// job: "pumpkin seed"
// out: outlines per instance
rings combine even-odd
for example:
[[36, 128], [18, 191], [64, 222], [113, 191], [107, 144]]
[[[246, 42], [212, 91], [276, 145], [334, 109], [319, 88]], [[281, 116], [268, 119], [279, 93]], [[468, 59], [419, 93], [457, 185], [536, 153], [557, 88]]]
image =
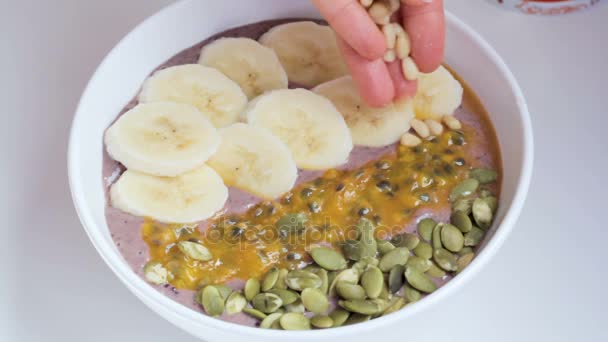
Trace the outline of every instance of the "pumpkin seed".
[[464, 245], [470, 247], [474, 247], [478, 245], [482, 240], [484, 236], [485, 232], [481, 229], [477, 227], [474, 226], [471, 231], [465, 234], [464, 239]]
[[389, 292], [388, 285], [387, 283], [383, 281], [381, 291], [379, 296], [378, 297], [379, 299], [390, 300], [391, 300], [393, 296], [392, 293]]
[[224, 301], [225, 302], [233, 291], [231, 288], [225, 285], [213, 285], [218, 291], [220, 295], [220, 296]]
[[267, 316], [266, 314], [260, 311], [253, 308], [247, 307], [246, 307], [241, 311], [251, 316], [260, 320], [262, 320], [266, 318]]
[[261, 286], [261, 291], [265, 292], [273, 288], [277, 282], [278, 281], [279, 273], [279, 269], [275, 267], [272, 268], [272, 269], [268, 271], [262, 281]]
[[420, 241], [419, 237], [414, 234], [403, 233], [405, 234], [400, 234], [396, 236], [392, 239], [392, 243], [397, 247], [405, 247], [409, 249], [410, 250], [414, 249], [419, 243]]
[[282, 217], [276, 222], [275, 226], [281, 237], [281, 238], [285, 238], [292, 234], [298, 234], [302, 233], [305, 229], [305, 224], [308, 220], [308, 216], [303, 213], [290, 213], [292, 214], [287, 214]]
[[405, 277], [408, 283], [414, 288], [418, 290], [426, 293], [430, 293], [436, 290], [438, 288], [433, 281], [427, 276], [423, 273], [417, 269], [412, 267], [407, 267], [405, 271]]
[[432, 262], [428, 259], [421, 258], [416, 256], [414, 256], [409, 258], [406, 264], [409, 267], [414, 267], [421, 271], [421, 272], [425, 272], [429, 270], [432, 265]]
[[405, 302], [404, 298], [400, 297], [395, 297], [389, 305], [382, 315], [387, 315], [395, 312], [399, 310], [405, 306]]
[[475, 255], [474, 253], [467, 253], [469, 254], [465, 254], [459, 257], [457, 262], [458, 268], [458, 272], [462, 272], [472, 261], [474, 259]]
[[379, 300], [340, 300], [338, 303], [341, 307], [353, 313], [357, 313], [365, 315], [374, 315], [378, 314], [382, 312], [384, 308], [383, 301]]
[[323, 315], [317, 315], [313, 317], [312, 317], [310, 321], [313, 327], [322, 329], [334, 327], [334, 321], [331, 317]]
[[341, 270], [346, 268], [347, 264], [345, 258], [340, 253], [333, 249], [325, 247], [315, 247], [310, 250], [310, 254], [312, 258], [318, 265], [327, 270], [332, 271]]
[[389, 273], [388, 280], [388, 284], [390, 293], [396, 293], [403, 287], [404, 281], [404, 275], [405, 267], [402, 265], [397, 265], [392, 268]]
[[464, 247], [460, 252], [459, 250], [458, 255], [461, 256], [471, 253], [474, 253], [474, 250], [470, 247]]
[[368, 321], [372, 318], [371, 317], [370, 315], [365, 315], [354, 313], [353, 314], [349, 316], [347, 320], [344, 324], [347, 325], [349, 325], [361, 323]]
[[332, 318], [333, 322], [333, 327], [337, 327], [341, 326], [346, 322], [350, 315], [350, 312], [347, 311], [339, 308], [332, 311], [329, 315], [329, 317]]
[[244, 294], [247, 300], [250, 301], [254, 298], [253, 297], [257, 295], [260, 291], [261, 286], [259, 280], [254, 278], [251, 278], [247, 280], [247, 281], [244, 288]]
[[461, 211], [456, 211], [454, 212], [453, 212], [450, 219], [451, 223], [459, 229], [462, 233], [466, 233], [470, 231], [472, 227], [472, 223], [471, 220], [468, 215]]
[[485, 229], [489, 228], [492, 222], [493, 216], [492, 209], [489, 204], [485, 200], [481, 198], [477, 198], [473, 203], [472, 211], [474, 219], [477, 224], [480, 228]]
[[324, 294], [328, 294], [329, 286], [329, 282], [328, 271], [324, 269], [320, 269], [315, 272], [312, 273], [314, 273], [319, 276], [319, 277], [322, 281], [321, 285], [319, 288]]
[[421, 258], [426, 259], [430, 259], [432, 258], [433, 250], [432, 246], [428, 243], [424, 242], [421, 242], [413, 251], [415, 255]]
[[496, 212], [498, 208], [498, 200], [496, 197], [492, 196], [489, 196], [482, 199], [488, 204], [491, 209], [493, 214], [496, 213]]
[[405, 286], [404, 291], [404, 295], [408, 302], [413, 303], [418, 301], [422, 298], [422, 294], [420, 292], [413, 288], [409, 286]]
[[382, 257], [379, 262], [378, 267], [384, 272], [388, 272], [392, 268], [397, 265], [405, 265], [408, 259], [410, 253], [408, 248], [403, 247], [399, 247], [391, 251]]
[[461, 231], [456, 227], [450, 224], [446, 224], [441, 231], [441, 240], [444, 247], [448, 250], [452, 252], [457, 252], [461, 250], [464, 246], [464, 237]]
[[236, 314], [242, 312], [243, 308], [247, 305], [247, 301], [243, 294], [239, 292], [232, 292], [228, 297], [226, 301], [225, 307], [226, 313], [231, 315]]
[[452, 208], [454, 212], [458, 212], [458, 211], [462, 212], [466, 215], [469, 215], [471, 212], [473, 200], [469, 198], [460, 198], [462, 199], [458, 199], [453, 205]]
[[384, 278], [381, 270], [377, 267], [373, 266], [369, 266], [366, 271], [362, 274], [361, 279], [361, 285], [365, 290], [368, 297], [373, 299], [378, 298], [382, 290], [384, 283]]
[[[327, 281], [328, 285], [331, 285], [334, 281], [339, 272], [337, 271], [329, 271], [331, 272], [327, 272]], [[329, 287], [327, 293], [329, 294]]]
[[192, 259], [202, 261], [210, 261], [213, 257], [210, 251], [206, 247], [201, 244], [195, 242], [187, 241], [180, 241], [177, 245], [180, 251], [187, 256]]
[[484, 189], [486, 188], [482, 189], [481, 189], [479, 193], [479, 197], [484, 198], [494, 196], [494, 194], [488, 189]]
[[271, 293], [260, 293], [253, 298], [251, 302], [252, 306], [256, 309], [262, 312], [267, 314], [272, 313], [279, 309], [283, 304], [282, 300], [278, 295]]
[[260, 324], [260, 328], [267, 329], [271, 329], [275, 323], [279, 321], [279, 320], [283, 314], [281, 313], [273, 313], [264, 318]]
[[425, 218], [419, 222], [417, 228], [418, 232], [423, 239], [423, 240], [427, 241], [431, 241], [432, 235], [433, 230], [437, 224], [437, 222], [430, 218]]
[[374, 225], [369, 219], [363, 218], [358, 222], [357, 226], [357, 230], [359, 233], [359, 240], [367, 243], [371, 243], [373, 241], [375, 245], [375, 240], [373, 234], [375, 229]]
[[480, 184], [487, 184], [495, 182], [497, 179], [498, 175], [496, 171], [489, 169], [482, 168], [472, 169], [469, 175], [470, 177], [475, 179], [479, 181]]
[[384, 240], [377, 240], [378, 251], [383, 255], [389, 252], [394, 249], [395, 249], [395, 247], [391, 242]]
[[357, 270], [360, 274], [364, 272], [368, 267], [369, 266], [377, 266], [379, 262], [378, 259], [370, 257], [365, 257], [358, 261], [352, 265], [352, 268]]
[[445, 249], [436, 249], [434, 252], [434, 260], [437, 265], [441, 268], [446, 271], [456, 271], [458, 268], [457, 258], [451, 253]]
[[151, 261], [146, 264], [143, 270], [145, 278], [149, 282], [153, 284], [160, 285], [164, 285], [168, 284], [171, 279], [173, 278], [171, 273], [159, 262]]
[[351, 268], [342, 271], [336, 275], [335, 279], [333, 281], [330, 286], [329, 293], [331, 295], [332, 295], [336, 286], [338, 282], [346, 282], [352, 284], [357, 284], [359, 280], [360, 273], [355, 268]]
[[310, 320], [302, 314], [296, 313], [290, 312], [292, 313], [287, 313], [281, 316], [279, 321], [282, 328], [286, 330], [310, 330], [311, 328], [310, 324]]
[[346, 258], [353, 261], [358, 261], [361, 257], [360, 242], [358, 241], [353, 240], [349, 240], [341, 244], [341, 248]]
[[366, 291], [362, 286], [355, 284], [347, 283], [349, 282], [339, 281], [336, 286], [336, 291], [338, 295], [342, 298], [347, 300], [356, 299], [365, 299], [366, 295]]
[[300, 296], [297, 292], [285, 289], [280, 289], [276, 288], [269, 291], [268, 292], [276, 295], [280, 297], [283, 303], [283, 305], [288, 305], [293, 303], [297, 301], [300, 297]]
[[425, 273], [428, 275], [435, 278], [440, 278], [440, 279], [446, 276], [446, 274], [444, 270], [437, 266], [435, 262], [432, 262], [432, 264], [428, 271]]
[[288, 270], [286, 269], [280, 269], [279, 272], [277, 281], [274, 287], [276, 289], [286, 289], [287, 287], [285, 280], [288, 273]]
[[225, 307], [224, 300], [221, 296], [219, 290], [214, 286], [206, 286], [202, 291], [202, 304], [205, 311], [208, 315], [215, 317], [222, 315]]
[[322, 283], [321, 278], [314, 273], [302, 270], [295, 270], [288, 273], [286, 277], [286, 283], [288, 287], [292, 289], [297, 291], [301, 291], [307, 288], [317, 288], [321, 287]]
[[434, 249], [437, 249], [442, 248], [441, 233], [442, 230], [445, 225], [444, 223], [438, 223], [435, 227], [432, 234], [432, 244]]
[[302, 291], [301, 296], [301, 300], [307, 310], [314, 313], [322, 313], [326, 312], [329, 308], [329, 303], [328, 299], [324, 293], [318, 289], [307, 288]]
[[291, 304], [287, 305], [285, 305], [285, 310], [286, 308], [287, 312], [300, 313], [305, 313], [306, 310], [300, 298], [297, 301]]
[[462, 197], [466, 197], [474, 193], [478, 189], [479, 185], [479, 180], [472, 178], [470, 178], [463, 181], [453, 188], [449, 196], [449, 201], [454, 202]]

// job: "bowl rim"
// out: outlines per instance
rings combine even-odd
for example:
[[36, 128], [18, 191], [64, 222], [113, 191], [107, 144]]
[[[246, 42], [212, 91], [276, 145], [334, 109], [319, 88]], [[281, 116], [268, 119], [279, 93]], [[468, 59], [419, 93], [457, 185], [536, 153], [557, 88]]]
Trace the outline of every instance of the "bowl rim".
[[[169, 317], [181, 319], [191, 326], [203, 327], [207, 326], [223, 331], [230, 331], [236, 334], [251, 335], [257, 337], [310, 338], [335, 337], [347, 334], [353, 334], [393, 323], [407, 318], [432, 307], [442, 300], [455, 293], [457, 289], [470, 280], [474, 274], [480, 271], [496, 253], [511, 232], [524, 206], [532, 175], [534, 147], [531, 119], [523, 93], [514, 76], [506, 64], [494, 49], [482, 36], [451, 13], [446, 10], [446, 22], [454, 26], [474, 41], [493, 62], [507, 81], [515, 97], [519, 115], [522, 121], [523, 151], [522, 163], [515, 193], [502, 221], [482, 251], [464, 271], [422, 301], [409, 305], [408, 309], [363, 323], [338, 328], [294, 332], [251, 327], [228, 322], [205, 315], [188, 308], [159, 292], [143, 280], [122, 259], [121, 255], [112, 251], [112, 246], [102, 236], [102, 232], [94, 221], [90, 208], [86, 206], [85, 196], [86, 190], [79, 180], [80, 166], [77, 138], [80, 126], [86, 115], [82, 108], [85, 100], [91, 91], [91, 86], [100, 76], [100, 71], [128, 37], [135, 34], [141, 27], [172, 7], [185, 3], [178, 1], [160, 10], [140, 23], [116, 44], [99, 65], [87, 85], [79, 101], [71, 127], [68, 148], [68, 175], [71, 194], [76, 211], [83, 227], [93, 245], [106, 264], [127, 288], [155, 312], [174, 323]], [[162, 306], [163, 310], [158, 310], [154, 308]]]

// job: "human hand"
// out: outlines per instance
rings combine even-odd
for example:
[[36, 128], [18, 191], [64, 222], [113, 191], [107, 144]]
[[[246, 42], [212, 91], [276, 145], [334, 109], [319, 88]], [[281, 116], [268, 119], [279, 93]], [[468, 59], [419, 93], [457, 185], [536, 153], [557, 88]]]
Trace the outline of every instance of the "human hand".
[[[406, 80], [403, 75], [400, 61], [387, 63], [382, 59], [387, 48], [384, 35], [370, 17], [367, 11], [358, 0], [311, 0], [338, 35], [338, 44], [343, 54], [347, 65], [363, 99], [371, 106], [380, 107], [385, 105], [396, 99], [414, 96], [416, 92], [417, 82]], [[445, 25], [443, 7], [443, 0], [401, 0], [402, 4], [399, 18], [410, 37], [412, 48], [411, 55], [421, 72], [428, 73], [439, 67], [443, 59], [445, 35]]]

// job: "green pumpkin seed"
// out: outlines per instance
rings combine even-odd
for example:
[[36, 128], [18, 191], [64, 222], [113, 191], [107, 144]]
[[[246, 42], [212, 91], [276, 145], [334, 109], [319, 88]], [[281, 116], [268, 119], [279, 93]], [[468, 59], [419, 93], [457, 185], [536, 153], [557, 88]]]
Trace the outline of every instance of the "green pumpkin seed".
[[378, 266], [379, 262], [379, 260], [375, 258], [371, 257], [365, 257], [358, 261], [352, 265], [352, 268], [357, 270], [360, 274], [364, 272], [369, 266]]
[[427, 276], [423, 273], [417, 269], [412, 267], [407, 267], [405, 273], [405, 277], [408, 283], [414, 288], [418, 290], [426, 293], [430, 293], [436, 290], [438, 288], [433, 281]]
[[225, 302], [233, 291], [232, 288], [229, 287], [225, 285], [213, 285], [218, 291], [220, 295], [220, 296], [224, 301]]
[[261, 291], [265, 292], [273, 288], [277, 282], [278, 281], [279, 273], [279, 269], [274, 267], [268, 271], [262, 281], [261, 286]]
[[468, 215], [461, 211], [456, 211], [454, 212], [453, 212], [450, 219], [451, 223], [459, 229], [462, 233], [466, 233], [470, 231], [472, 228], [472, 224], [471, 220]]
[[472, 211], [474, 219], [478, 226], [483, 229], [487, 229], [491, 225], [493, 217], [492, 209], [489, 204], [485, 200], [481, 198], [477, 198], [473, 203]]
[[494, 183], [497, 179], [498, 175], [496, 171], [490, 169], [478, 168], [476, 169], [471, 170], [470, 174], [469, 174], [471, 178], [478, 180], [480, 184], [485, 184]]
[[479, 193], [479, 197], [484, 198], [494, 196], [494, 194], [488, 189], [484, 189], [486, 188], [482, 189], [481, 189]]
[[262, 312], [267, 314], [272, 313], [279, 309], [283, 304], [282, 300], [278, 295], [271, 293], [260, 293], [253, 298], [251, 302], [252, 306], [256, 309]]
[[347, 325], [349, 325], [361, 323], [368, 321], [372, 318], [371, 317], [370, 315], [365, 315], [354, 313], [353, 314], [349, 316], [347, 320], [344, 324]]
[[428, 243], [424, 242], [421, 242], [413, 251], [415, 255], [421, 258], [426, 259], [430, 259], [432, 258], [433, 250], [432, 246]]
[[346, 258], [353, 261], [358, 261], [361, 257], [361, 251], [360, 242], [358, 241], [353, 240], [349, 240], [341, 244], [341, 248]]
[[357, 226], [357, 230], [359, 233], [359, 239], [360, 241], [364, 241], [365, 243], [369, 243], [373, 242], [375, 245], [375, 239], [373, 234], [375, 229], [374, 224], [369, 220], [365, 218], [363, 218], [358, 222]]
[[279, 272], [277, 281], [274, 287], [276, 289], [287, 289], [287, 286], [285, 282], [286, 277], [288, 273], [288, 270], [286, 269], [280, 269]]
[[348, 319], [351, 313], [347, 311], [339, 308], [332, 311], [329, 315], [329, 317], [332, 318], [333, 322], [333, 327], [338, 327], [343, 325]]
[[404, 295], [408, 302], [413, 303], [418, 301], [422, 298], [422, 294], [418, 291], [410, 286], [406, 286], [404, 289]]
[[341, 281], [336, 284], [336, 291], [338, 295], [342, 298], [347, 300], [358, 299], [365, 299], [366, 295], [366, 291], [362, 286]]
[[446, 271], [456, 271], [458, 268], [457, 258], [451, 253], [445, 249], [438, 249], [434, 251], [434, 260], [437, 265], [441, 268]]
[[469, 198], [460, 198], [462, 199], [458, 199], [453, 205], [452, 208], [454, 212], [460, 211], [466, 215], [469, 215], [471, 212], [473, 200]]
[[247, 307], [246, 307], [241, 311], [251, 316], [260, 320], [267, 318], [267, 315], [264, 313], [260, 311], [253, 308]]
[[488, 205], [491, 209], [493, 214], [494, 213], [495, 213], [498, 207], [498, 200], [496, 197], [492, 196], [487, 196], [489, 197], [482, 198]]
[[395, 312], [401, 309], [405, 306], [405, 302], [404, 298], [400, 297], [395, 297], [391, 302], [387, 308], [382, 315], [384, 316]]
[[[337, 271], [329, 271], [331, 272], [327, 272], [327, 281], [329, 286], [333, 283], [339, 272]], [[329, 289], [327, 290], [328, 294], [329, 294]]]
[[210, 251], [206, 247], [201, 244], [189, 241], [180, 241], [177, 245], [180, 251], [190, 258], [195, 260], [204, 261], [210, 261], [213, 257]]
[[274, 324], [279, 321], [279, 320], [283, 314], [281, 313], [273, 313], [264, 318], [260, 324], [260, 328], [267, 329], [272, 329]]
[[458, 258], [458, 263], [457, 261], [458, 267], [458, 272], [462, 272], [472, 261], [474, 259], [475, 255], [474, 253], [469, 253], [463, 255]]
[[409, 267], [414, 267], [418, 269], [419, 271], [424, 272], [428, 271], [432, 265], [432, 263], [430, 260], [422, 258], [415, 256], [409, 258], [407, 263], [405, 264]]
[[419, 243], [420, 241], [419, 237], [414, 234], [404, 233], [405, 234], [400, 234], [393, 237], [392, 242], [396, 247], [405, 247], [409, 249], [410, 250], [414, 249]]
[[354, 268], [351, 268], [349, 269], [344, 270], [337, 274], [330, 286], [329, 293], [331, 295], [333, 295], [334, 290], [338, 282], [346, 282], [352, 284], [358, 284], [360, 275], [359, 271]]
[[484, 236], [485, 232], [481, 229], [474, 226], [471, 231], [465, 234], [464, 239], [464, 245], [470, 247], [474, 247], [478, 245], [482, 240]]
[[392, 299], [393, 295], [389, 291], [387, 282], [383, 282], [381, 291], [379, 296], [377, 297], [380, 299], [387, 300], [387, 301]]
[[297, 292], [285, 289], [280, 289], [276, 288], [269, 291], [268, 292], [276, 295], [280, 297], [283, 303], [283, 305], [288, 305], [293, 303], [297, 301], [300, 297], [300, 296]]
[[329, 282], [328, 271], [324, 269], [320, 269], [315, 272], [312, 272], [319, 276], [322, 282], [320, 287], [319, 288], [324, 294], [328, 294], [329, 286]]
[[382, 288], [384, 284], [384, 278], [381, 270], [377, 267], [373, 266], [369, 266], [366, 271], [362, 274], [361, 279], [361, 285], [365, 290], [368, 297], [374, 299], [378, 297], [382, 291]]
[[221, 296], [219, 290], [214, 286], [206, 286], [202, 291], [202, 304], [205, 311], [209, 316], [217, 317], [223, 314], [225, 306], [224, 304], [224, 300]]
[[247, 281], [244, 288], [244, 294], [247, 300], [250, 301], [254, 298], [253, 297], [257, 295], [260, 291], [261, 286], [259, 280], [254, 278], [251, 278], [247, 280]]
[[383, 305], [384, 301], [378, 300], [342, 300], [338, 302], [341, 307], [353, 313], [357, 313], [365, 315], [375, 315], [380, 313], [384, 310], [385, 304]]
[[318, 289], [307, 288], [302, 291], [301, 296], [301, 300], [307, 310], [314, 313], [322, 313], [326, 312], [329, 308], [329, 303], [328, 299], [324, 293]]
[[314, 264], [309, 264], [311, 265], [306, 266], [303, 270], [317, 274], [316, 273], [322, 268]]
[[434, 249], [438, 249], [443, 247], [441, 239], [441, 232], [443, 228], [446, 225], [443, 223], [438, 223], [435, 227], [432, 234], [432, 244]]
[[442, 245], [448, 250], [452, 252], [457, 252], [461, 250], [464, 246], [464, 237], [461, 231], [456, 227], [450, 224], [446, 224], [441, 231], [441, 237]]
[[287, 305], [285, 305], [285, 308], [287, 312], [300, 313], [305, 313], [306, 310], [300, 298], [297, 301], [291, 304]]
[[388, 278], [388, 285], [390, 293], [396, 293], [403, 287], [404, 281], [404, 275], [405, 267], [402, 265], [397, 265], [390, 270]]
[[463, 181], [453, 188], [449, 196], [449, 201], [454, 202], [460, 198], [469, 196], [477, 190], [479, 186], [479, 180], [472, 178], [470, 178]]
[[330, 328], [334, 326], [334, 321], [331, 317], [323, 315], [317, 315], [313, 317], [312, 317], [310, 321], [313, 327], [321, 329]]
[[288, 287], [292, 289], [297, 291], [301, 291], [307, 288], [317, 288], [321, 287], [322, 283], [321, 278], [314, 273], [302, 270], [295, 270], [288, 273], [286, 277], [286, 283]]
[[409, 249], [404, 247], [400, 247], [391, 251], [382, 257], [379, 262], [378, 267], [384, 272], [388, 272], [392, 268], [397, 265], [405, 265], [407, 261], [410, 254]]
[[436, 265], [436, 263], [432, 262], [432, 264], [428, 271], [425, 273], [429, 276], [436, 278], [440, 278], [440, 279], [446, 276], [446, 272]]
[[293, 213], [291, 214], [287, 214], [282, 217], [276, 222], [275, 226], [281, 237], [285, 238], [292, 234], [298, 234], [302, 233], [305, 229], [305, 224], [308, 220], [308, 216], [303, 213]]
[[239, 292], [232, 292], [228, 297], [226, 301], [225, 308], [226, 313], [231, 315], [239, 313], [246, 307], [247, 301], [243, 294]]
[[280, 317], [279, 321], [282, 328], [286, 330], [310, 330], [311, 328], [310, 324], [310, 320], [302, 314], [298, 313], [286, 313]]
[[458, 255], [461, 256], [471, 253], [474, 253], [474, 250], [470, 247], [464, 247], [460, 252], [459, 250]]
[[437, 222], [430, 218], [425, 218], [418, 223], [417, 230], [422, 239], [426, 241], [431, 241], [432, 235], [433, 230], [437, 224]]
[[347, 265], [345, 258], [338, 252], [333, 249], [325, 247], [315, 247], [310, 250], [310, 254], [312, 258], [318, 265], [327, 270], [331, 271], [335, 271], [345, 269]]
[[395, 247], [391, 242], [384, 240], [377, 240], [378, 251], [383, 255], [389, 252], [394, 249], [395, 249]]
[[159, 262], [151, 261], [146, 264], [143, 270], [145, 278], [149, 282], [153, 284], [160, 285], [164, 285], [168, 284], [173, 277], [169, 271]]

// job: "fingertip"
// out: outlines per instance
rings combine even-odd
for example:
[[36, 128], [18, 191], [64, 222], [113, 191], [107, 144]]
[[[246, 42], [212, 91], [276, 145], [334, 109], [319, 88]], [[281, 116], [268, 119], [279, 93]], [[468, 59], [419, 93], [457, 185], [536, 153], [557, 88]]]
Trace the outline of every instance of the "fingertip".
[[402, 6], [405, 30], [409, 33], [412, 44], [412, 50], [411, 55], [421, 72], [425, 73], [429, 73], [435, 70], [440, 66], [444, 59], [445, 37], [445, 18], [442, 0], [434, 0], [426, 5], [410, 6]]
[[417, 89], [417, 81], [410, 81], [405, 79], [402, 70], [401, 63], [397, 61], [387, 64], [389, 73], [394, 85], [395, 100], [399, 100], [408, 98], [412, 98], [416, 95]]

